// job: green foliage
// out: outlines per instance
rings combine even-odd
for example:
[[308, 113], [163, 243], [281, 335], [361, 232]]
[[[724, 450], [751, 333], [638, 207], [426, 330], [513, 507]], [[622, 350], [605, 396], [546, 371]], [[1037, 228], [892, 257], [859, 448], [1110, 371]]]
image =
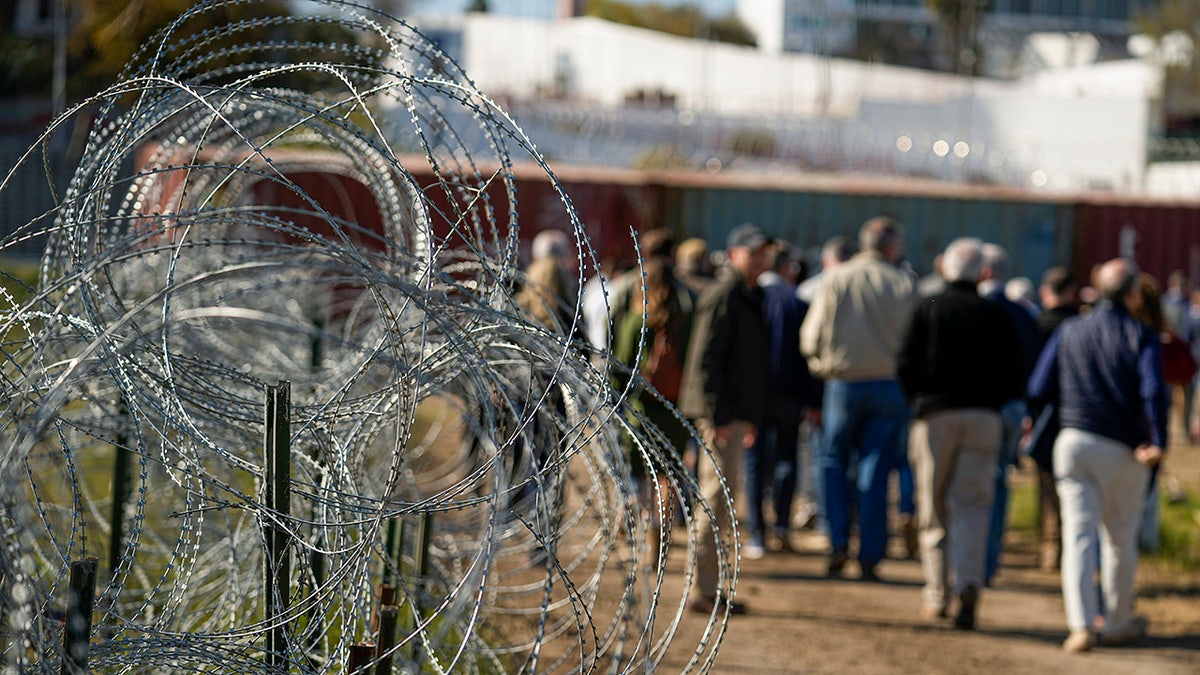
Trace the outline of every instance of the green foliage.
[[754, 46], [758, 43], [756, 37], [750, 29], [734, 14], [728, 14], [709, 21], [709, 39], [720, 42], [750, 46]]
[[48, 40], [16, 37], [0, 31], [0, 97], [36, 94], [49, 96], [52, 77], [52, 61]]
[[14, 294], [16, 300], [20, 302], [27, 296], [28, 290], [35, 285], [39, 272], [38, 260], [22, 260], [7, 258], [0, 258], [0, 285], [10, 293]]
[[589, 0], [585, 11], [587, 15], [622, 24], [644, 28], [683, 37], [703, 38], [728, 43], [753, 46], [756, 42], [752, 33], [733, 13], [717, 19], [709, 19], [695, 5], [682, 5], [669, 7], [655, 3], [643, 5], [636, 5], [618, 0]]
[[931, 14], [937, 18], [939, 30], [942, 35], [946, 59], [952, 71], [967, 75], [975, 75], [981, 61], [982, 46], [978, 39], [979, 35], [978, 27], [984, 15], [990, 8], [990, 0], [924, 0]]
[[[114, 83], [132, 56], [158, 32], [195, 4], [194, 0], [72, 0], [70, 6], [67, 63], [67, 103], [80, 100]], [[27, 94], [45, 94], [49, 92], [54, 46], [53, 37], [49, 35], [20, 38], [7, 35], [0, 36], [0, 96]], [[246, 19], [289, 15], [289, 8], [286, 0], [276, 0], [262, 4], [231, 4], [193, 17], [185, 25], [182, 34], [195, 35], [208, 28], [229, 25]], [[302, 39], [283, 30], [263, 27], [256, 29], [258, 39]], [[247, 36], [241, 35], [238, 39], [244, 42]]]
[[1160, 44], [1166, 36], [1174, 33], [1186, 36], [1193, 47], [1186, 62], [1168, 62], [1165, 76], [1163, 110], [1167, 116], [1195, 117], [1200, 116], [1200, 61], [1196, 58], [1194, 46], [1200, 43], [1200, 4], [1192, 0], [1159, 0], [1153, 4], [1140, 8], [1134, 19], [1134, 26], [1138, 32], [1146, 34]]
[[1193, 35], [1196, 28], [1196, 22], [1200, 20], [1200, 6], [1191, 0], [1161, 0], [1151, 6], [1141, 7], [1135, 16], [1134, 23], [1138, 31], [1158, 39], [1174, 31], [1182, 31]]

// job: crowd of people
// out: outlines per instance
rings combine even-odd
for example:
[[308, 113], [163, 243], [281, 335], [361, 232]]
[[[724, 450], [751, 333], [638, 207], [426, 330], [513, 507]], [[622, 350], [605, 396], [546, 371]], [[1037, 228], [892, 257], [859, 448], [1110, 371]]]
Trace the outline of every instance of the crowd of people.
[[[624, 272], [606, 264], [581, 292], [586, 338], [594, 355], [612, 355], [642, 379], [631, 405], [660, 429], [695, 471], [700, 493], [714, 507], [694, 514], [698, 530], [721, 533], [697, 541], [697, 570], [688, 609], [702, 613], [748, 611], [719, 580], [718, 551], [741, 528], [743, 557], [751, 559], [791, 549], [794, 522], [819, 528], [828, 540], [826, 576], [878, 581], [891, 534], [901, 535], [908, 555], [920, 558], [924, 584], [917, 603], [919, 617], [973, 630], [982, 595], [999, 570], [1008, 504], [1008, 471], [1026, 454], [1037, 467], [1041, 568], [1061, 574], [1070, 653], [1130, 642], [1144, 635], [1147, 621], [1134, 613], [1133, 581], [1139, 550], [1156, 546], [1155, 473], [1166, 449], [1170, 387], [1184, 388], [1183, 428], [1200, 438], [1200, 397], [1193, 396], [1197, 357], [1189, 345], [1200, 344], [1200, 291], [1190, 294], [1184, 275], [1172, 274], [1165, 291], [1127, 259], [1100, 263], [1082, 283], [1061, 266], [1047, 270], [1037, 287], [1026, 278], [1008, 279], [1009, 257], [1001, 246], [973, 238], [955, 239], [936, 258], [933, 272], [920, 278], [906, 261], [903, 226], [881, 215], [860, 225], [857, 244], [839, 236], [821, 248], [818, 270], [809, 275], [802, 251], [747, 222], [730, 230], [724, 251], [710, 253], [702, 239], [675, 242], [669, 230], [653, 229], [639, 236], [640, 267]], [[668, 526], [655, 516], [686, 507], [686, 494], [665, 505], [648, 496], [669, 494], [669, 485], [642, 489], [653, 528]], [[686, 427], [666, 402], [694, 425], [704, 446], [690, 445]], [[720, 507], [725, 487], [741, 497], [733, 514]], [[632, 475], [643, 481], [648, 473], [631, 456]]]

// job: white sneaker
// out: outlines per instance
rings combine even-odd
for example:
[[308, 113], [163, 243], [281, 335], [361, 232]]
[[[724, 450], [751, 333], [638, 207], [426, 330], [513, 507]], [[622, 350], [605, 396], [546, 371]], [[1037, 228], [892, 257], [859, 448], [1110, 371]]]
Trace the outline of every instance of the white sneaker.
[[751, 542], [742, 547], [742, 554], [744, 558], [752, 560], [762, 559], [766, 553], [765, 549], [762, 544]]

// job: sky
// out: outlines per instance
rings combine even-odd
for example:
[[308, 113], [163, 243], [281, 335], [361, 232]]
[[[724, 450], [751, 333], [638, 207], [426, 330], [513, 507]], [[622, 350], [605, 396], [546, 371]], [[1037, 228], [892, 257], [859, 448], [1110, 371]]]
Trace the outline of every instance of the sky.
[[[549, 19], [555, 15], [557, 0], [489, 0], [492, 11], [499, 14]], [[470, 0], [409, 0], [412, 14], [424, 14], [445, 15], [459, 13], [470, 4]], [[735, 0], [694, 0], [703, 6], [706, 14], [713, 17], [725, 15], [733, 10]], [[637, 4], [645, 4], [653, 2], [669, 6], [689, 4], [686, 0], [625, 0]]]

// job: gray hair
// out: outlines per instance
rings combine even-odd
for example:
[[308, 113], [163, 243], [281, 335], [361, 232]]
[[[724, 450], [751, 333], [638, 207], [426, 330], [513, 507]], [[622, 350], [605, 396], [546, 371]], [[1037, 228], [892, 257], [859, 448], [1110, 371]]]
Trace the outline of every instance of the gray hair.
[[843, 236], [838, 235], [830, 238], [824, 243], [821, 252], [821, 260], [823, 264], [827, 261], [838, 262], [844, 262], [853, 256], [854, 250], [849, 240]]
[[865, 221], [859, 230], [859, 241], [861, 250], [882, 253], [891, 246], [902, 243], [903, 238], [902, 225], [896, 220], [888, 216], [876, 216]]
[[1009, 258], [1007, 253], [1003, 247], [997, 244], [991, 243], [984, 243], [982, 246], [983, 264], [984, 269], [990, 271], [990, 279], [997, 281], [1003, 281], [1007, 279], [1009, 271]]
[[952, 241], [947, 247], [942, 256], [941, 265], [941, 273], [946, 282], [965, 281], [978, 282], [982, 276], [984, 264], [983, 243], [979, 238], [964, 237]]

